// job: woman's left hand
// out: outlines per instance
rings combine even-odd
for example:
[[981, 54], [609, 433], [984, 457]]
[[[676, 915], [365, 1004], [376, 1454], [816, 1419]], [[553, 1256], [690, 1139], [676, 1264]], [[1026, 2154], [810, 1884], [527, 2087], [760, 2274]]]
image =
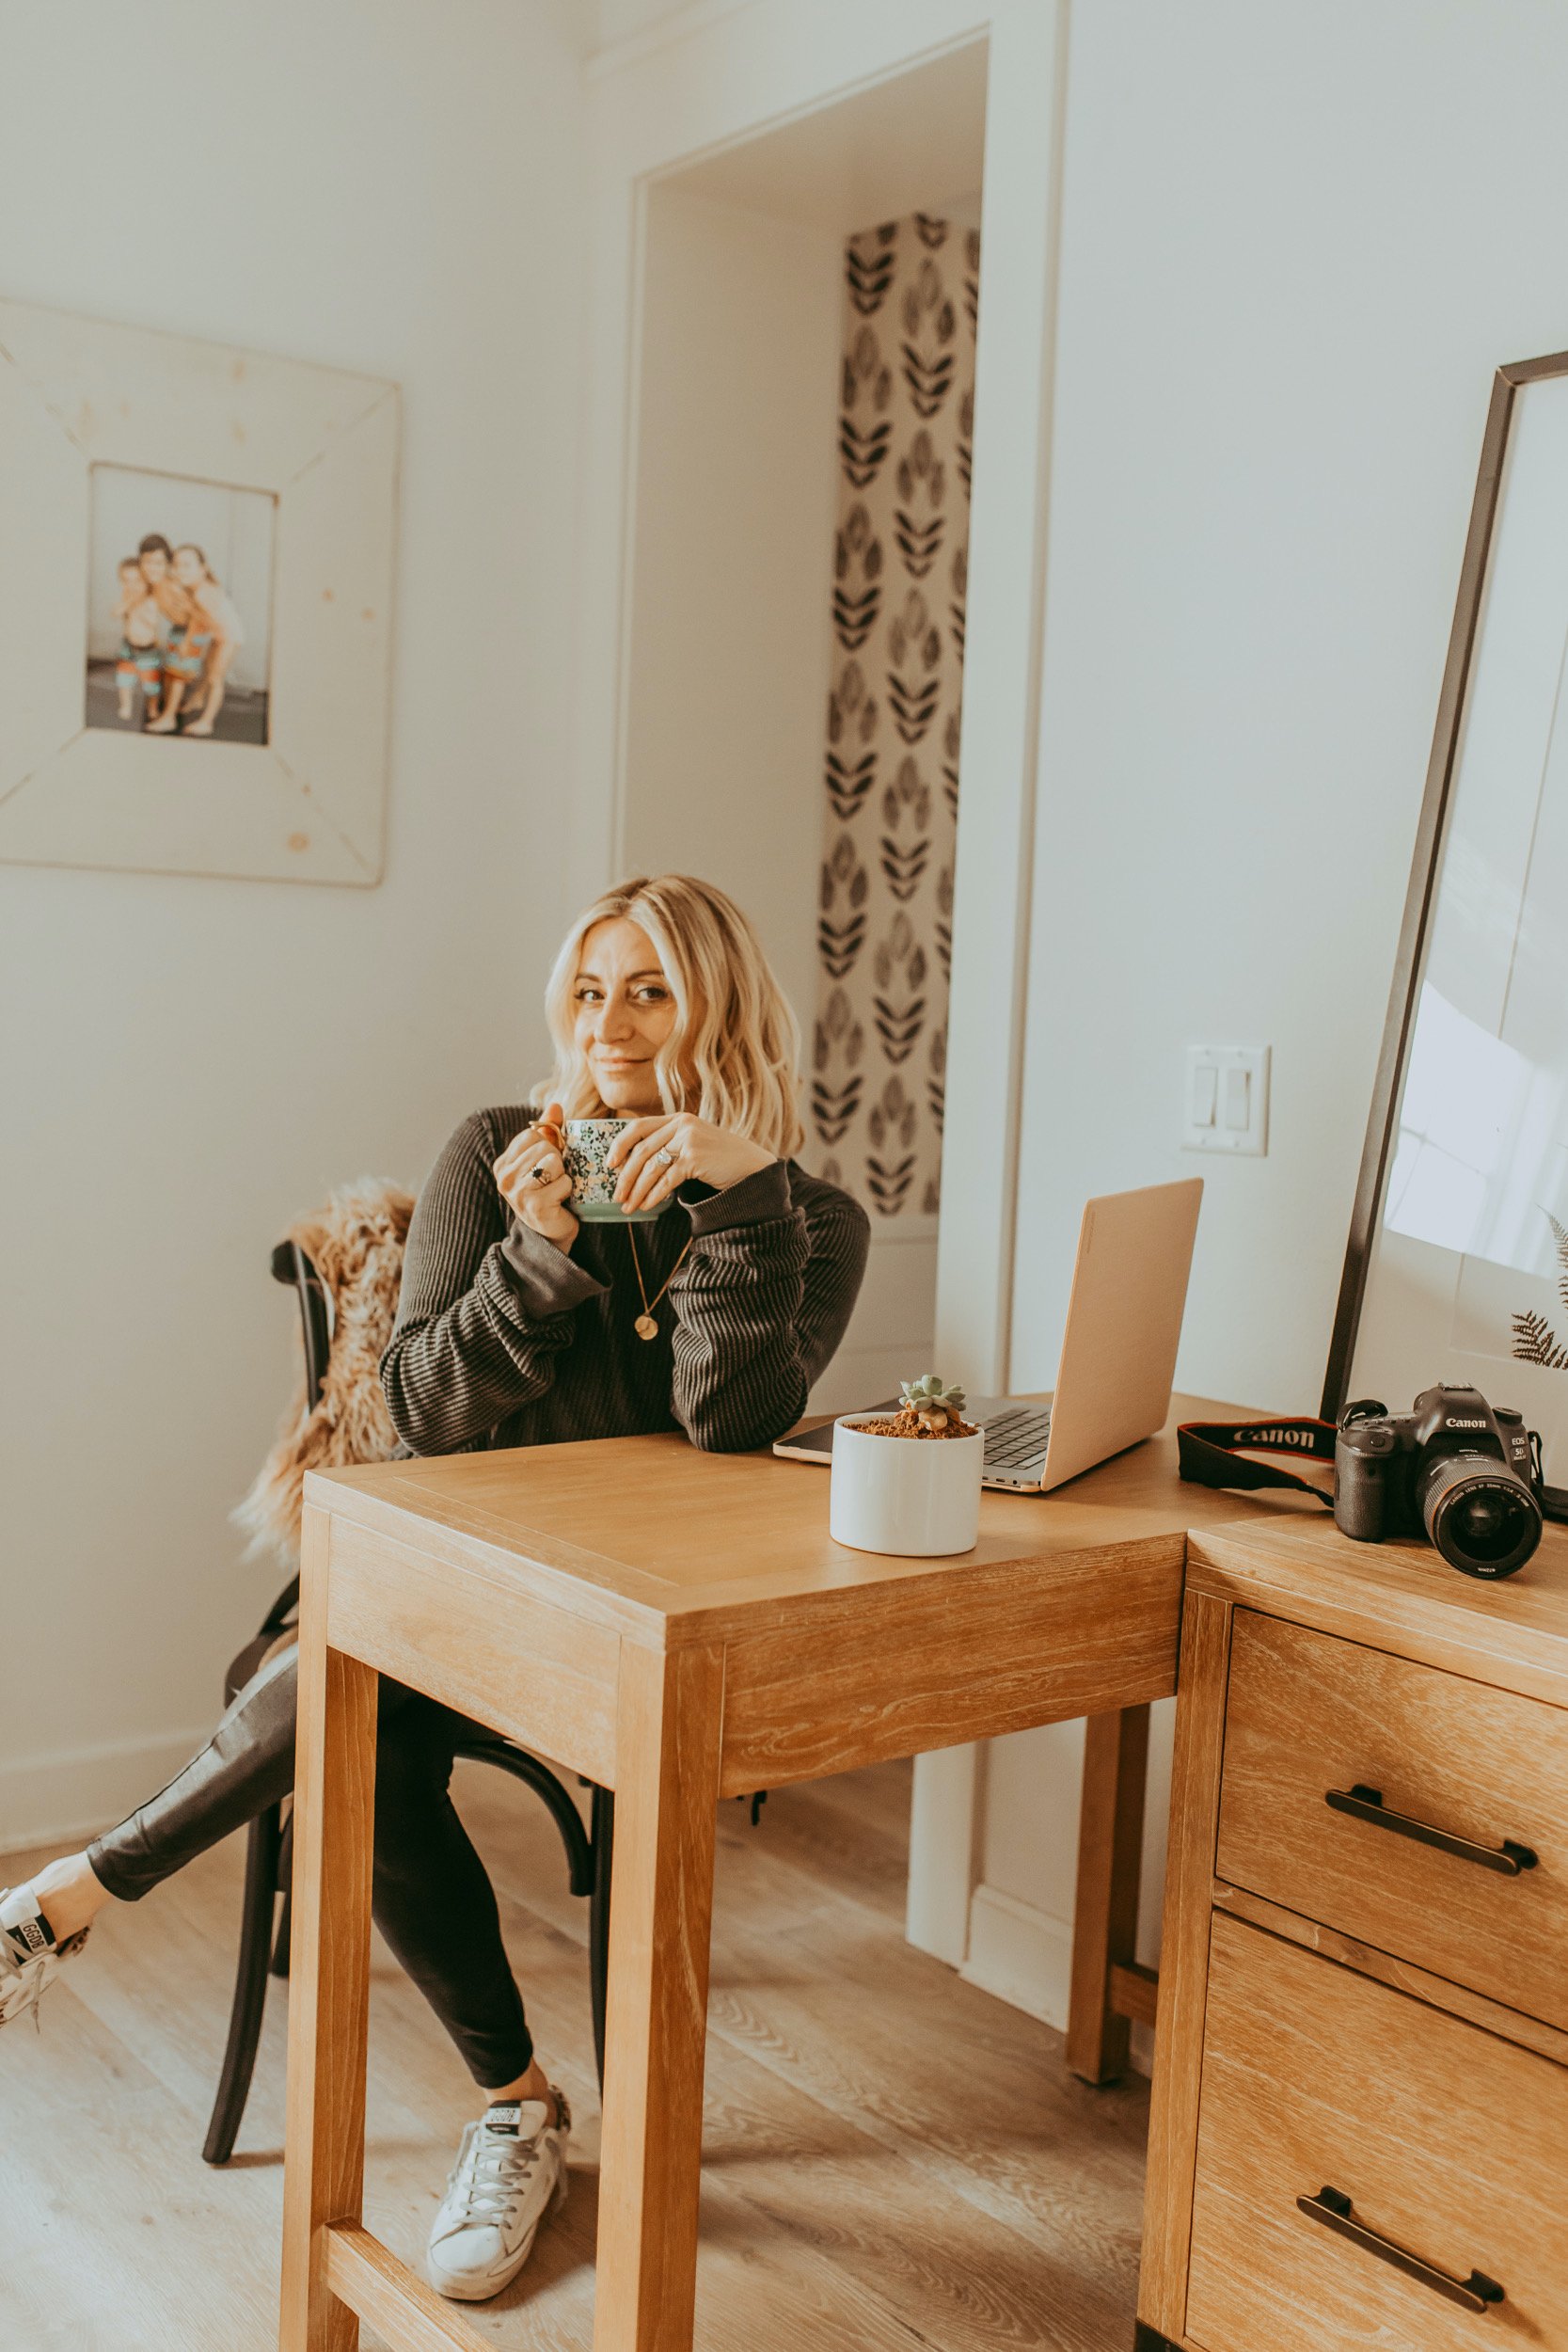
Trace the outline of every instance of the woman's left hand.
[[614, 1196], [618, 1204], [628, 1209], [652, 1207], [664, 1202], [680, 1185], [694, 1179], [721, 1190], [772, 1164], [778, 1155], [689, 1114], [662, 1114], [631, 1120], [611, 1147], [606, 1165], [622, 1172]]

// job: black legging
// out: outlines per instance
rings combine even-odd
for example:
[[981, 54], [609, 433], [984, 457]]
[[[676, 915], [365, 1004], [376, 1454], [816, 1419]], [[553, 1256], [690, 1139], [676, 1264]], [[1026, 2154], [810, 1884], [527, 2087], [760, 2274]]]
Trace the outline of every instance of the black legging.
[[[372, 1903], [374, 1918], [401, 1964], [427, 1997], [481, 2087], [503, 2088], [528, 2070], [533, 2054], [521, 1999], [505, 1953], [494, 1891], [448, 1793], [456, 1741], [475, 1727], [438, 1702], [382, 1677], [379, 1688]], [[87, 1849], [93, 1873], [112, 1895], [131, 1902], [289, 1793], [294, 1781], [298, 1646], [292, 1645], [266, 1664], [236, 1694], [206, 1746], [159, 1793]]]

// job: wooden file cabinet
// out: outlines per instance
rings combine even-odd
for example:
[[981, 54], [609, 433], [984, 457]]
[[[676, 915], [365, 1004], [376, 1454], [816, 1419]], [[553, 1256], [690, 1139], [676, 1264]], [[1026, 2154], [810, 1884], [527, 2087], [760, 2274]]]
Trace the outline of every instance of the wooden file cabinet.
[[1202, 2352], [1447, 2352], [1501, 2343], [1568, 2352], [1568, 1535], [1555, 1529], [1523, 1578], [1492, 1589], [1457, 1576], [1422, 1546], [1350, 1546], [1330, 1524], [1291, 1524], [1268, 1534], [1193, 1538], [1189, 1549], [1138, 2345]]

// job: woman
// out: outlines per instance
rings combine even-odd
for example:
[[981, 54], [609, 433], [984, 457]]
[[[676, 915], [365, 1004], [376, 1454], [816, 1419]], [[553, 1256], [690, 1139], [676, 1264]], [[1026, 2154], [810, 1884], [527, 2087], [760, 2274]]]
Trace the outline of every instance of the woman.
[[[415, 1455], [680, 1429], [699, 1447], [728, 1451], [765, 1445], [794, 1422], [843, 1335], [864, 1270], [868, 1220], [854, 1201], [796, 1165], [798, 1028], [746, 917], [711, 884], [671, 875], [624, 883], [585, 911], [561, 948], [545, 1000], [557, 1059], [536, 1107], [482, 1110], [463, 1122], [439, 1156], [409, 1231], [397, 1324], [380, 1369], [395, 1427]], [[489, 2102], [466, 2133], [428, 2245], [431, 2280], [446, 2296], [477, 2301], [498, 2293], [520, 2269], [551, 2201], [564, 2196], [569, 2113], [536, 2056], [501, 1939], [494, 1892], [447, 1793], [461, 1718], [385, 1677], [379, 1690], [374, 1915], [392, 1949], [434, 2006]], [[267, 1662], [232, 1703], [209, 1745], [167, 1788], [116, 1829], [0, 1899], [0, 2023], [32, 2006], [106, 1901], [133, 1901], [293, 1786], [295, 1651]], [[612, 1153], [625, 1207], [675, 1204], [654, 1225], [578, 1224], [559, 1145], [562, 1117], [626, 1117]]]
[[203, 549], [188, 542], [174, 550], [174, 575], [196, 605], [198, 615], [185, 640], [185, 654], [198, 658], [196, 671], [185, 670], [190, 682], [182, 707], [186, 723], [181, 732], [189, 737], [211, 737], [224, 702], [227, 677], [235, 655], [245, 639], [236, 606], [210, 570]]

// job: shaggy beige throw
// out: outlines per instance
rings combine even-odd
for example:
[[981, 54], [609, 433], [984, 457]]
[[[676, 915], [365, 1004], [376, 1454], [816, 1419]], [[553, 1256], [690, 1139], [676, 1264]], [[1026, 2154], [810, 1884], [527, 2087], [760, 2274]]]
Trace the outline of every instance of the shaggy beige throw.
[[319, 1273], [329, 1300], [330, 1347], [320, 1401], [307, 1413], [303, 1348], [296, 1390], [267, 1460], [232, 1518], [250, 1537], [250, 1551], [270, 1549], [292, 1566], [298, 1558], [305, 1472], [388, 1459], [397, 1445], [377, 1368], [390, 1337], [398, 1302], [404, 1249], [414, 1204], [412, 1196], [385, 1180], [364, 1178], [335, 1190], [323, 1209], [297, 1219], [284, 1237], [302, 1248]]

